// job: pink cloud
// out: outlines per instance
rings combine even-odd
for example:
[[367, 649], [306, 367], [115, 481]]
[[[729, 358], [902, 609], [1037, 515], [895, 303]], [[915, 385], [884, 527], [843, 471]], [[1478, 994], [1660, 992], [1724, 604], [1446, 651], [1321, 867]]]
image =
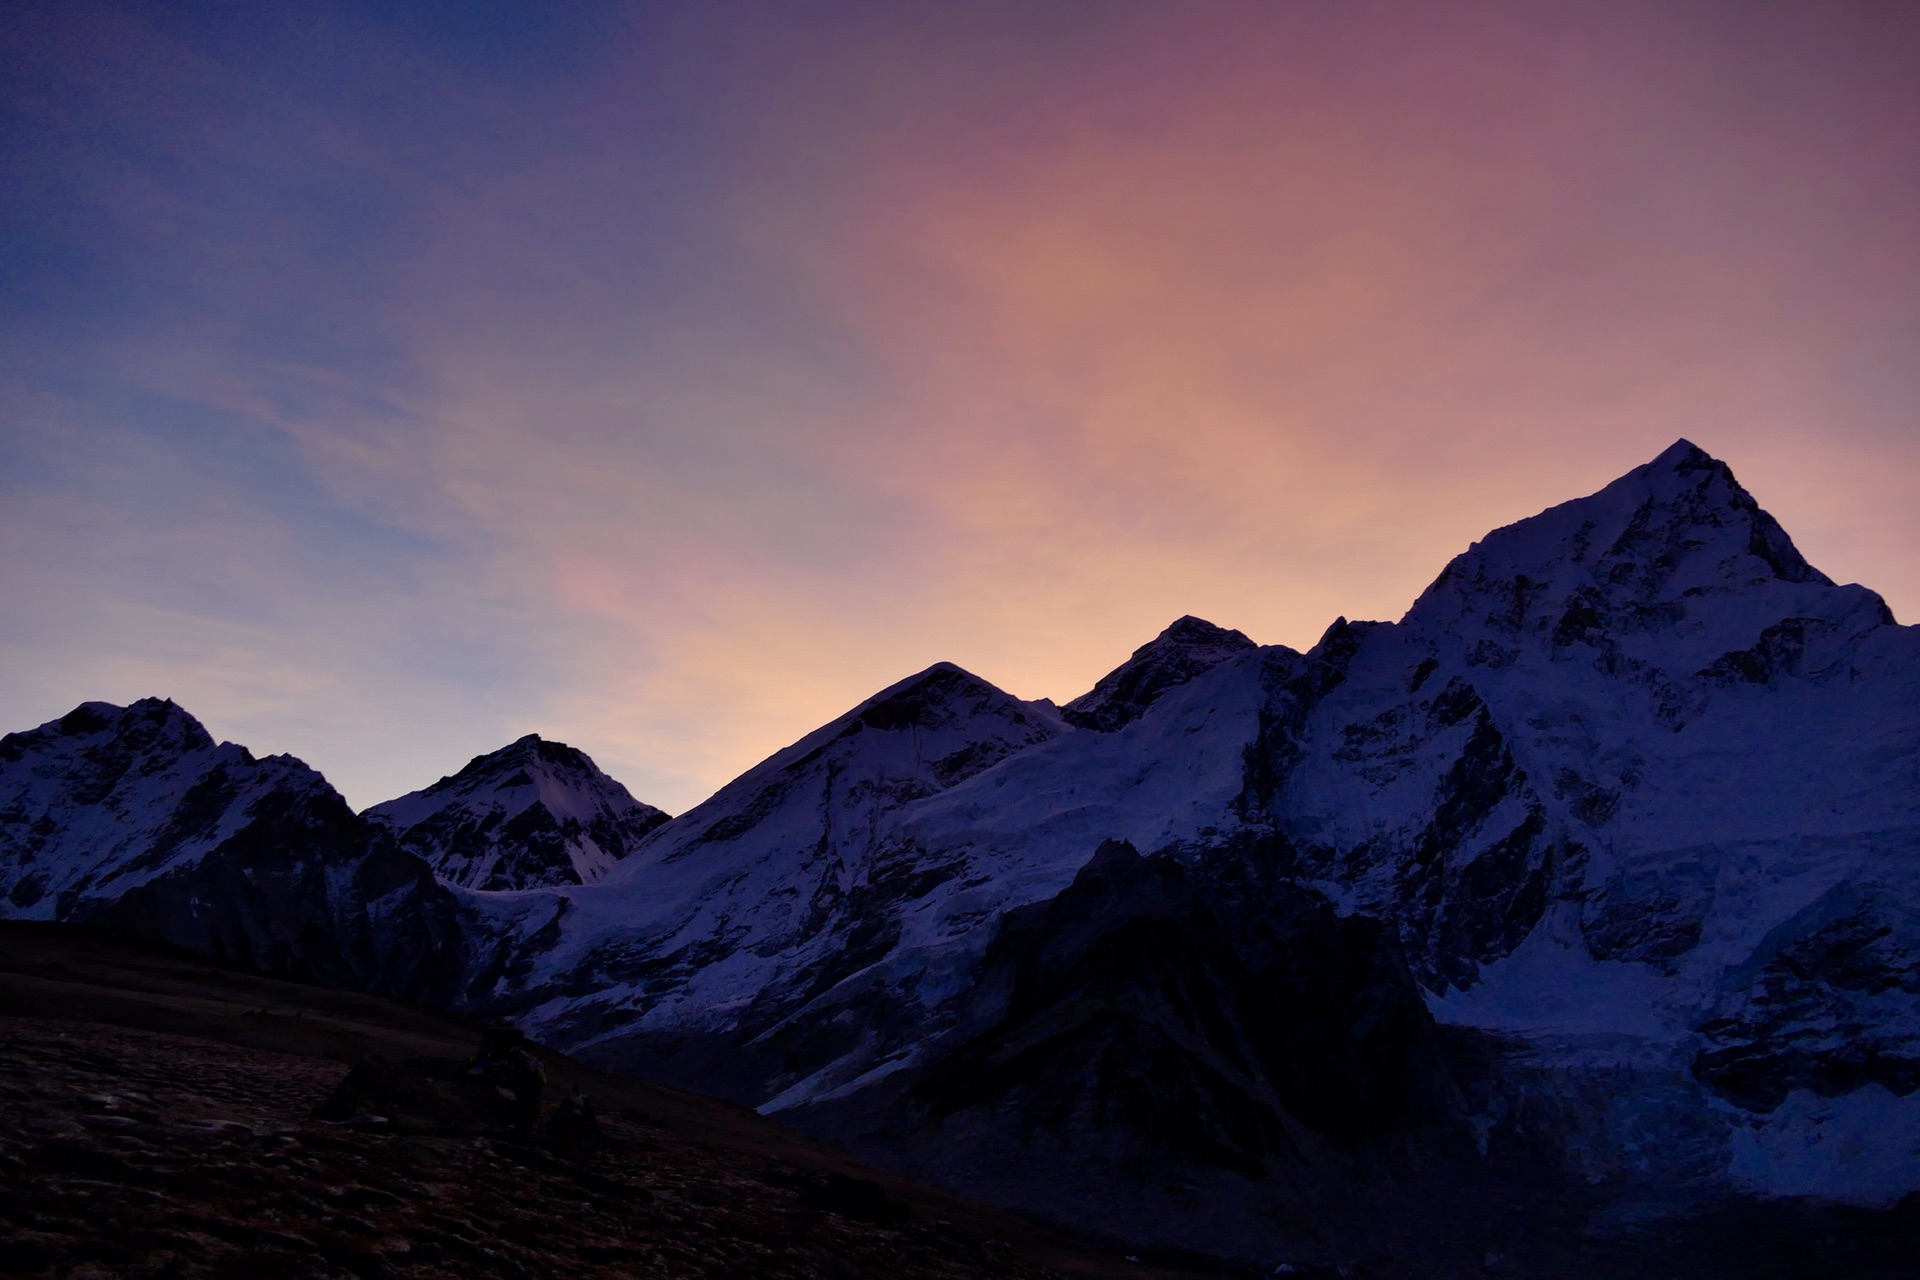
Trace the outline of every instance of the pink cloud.
[[[394, 202], [395, 225], [337, 261], [310, 261], [312, 226], [220, 218], [142, 172], [102, 177], [212, 300], [204, 312], [84, 352], [132, 381], [263, 424], [339, 509], [441, 549], [415, 605], [294, 570], [302, 539], [283, 530], [239, 553], [219, 521], [154, 549], [281, 602], [276, 632], [118, 618], [94, 669], [159, 677], [139, 631], [158, 627], [191, 689], [265, 738], [324, 710], [338, 721], [313, 754], [367, 802], [421, 783], [527, 729], [574, 740], [649, 800], [676, 809], [878, 688], [936, 660], [955, 660], [1025, 696], [1072, 697], [1178, 614], [1196, 612], [1264, 640], [1308, 645], [1334, 615], [1394, 617], [1472, 537], [1602, 484], [1685, 434], [1727, 459], [1826, 571], [1882, 589], [1903, 618], [1920, 610], [1912, 416], [1920, 263], [1908, 223], [1916, 194], [1915, 21], [1868, 9], [1482, 6], [1101, 7], [1097, 21], [943, 11], [912, 20], [762, 18], [613, 36], [579, 75], [482, 94], [445, 68], [398, 58], [383, 75], [414, 90], [393, 121], [331, 113], [202, 67], [133, 96], [165, 98], [182, 155], [256, 174], [357, 173]], [[322, 341], [264, 353], [248, 343], [290, 306], [330, 340], [365, 334], [375, 355], [338, 358]], [[297, 627], [325, 677], [301, 677], [269, 708], [273, 649]], [[479, 634], [509, 667], [433, 673], [430, 655]], [[362, 768], [352, 743], [395, 731], [405, 705], [407, 748]], [[197, 649], [226, 653], [231, 680], [180, 657]], [[254, 111], [207, 106], [205, 79]], [[338, 711], [352, 682], [380, 691]]]

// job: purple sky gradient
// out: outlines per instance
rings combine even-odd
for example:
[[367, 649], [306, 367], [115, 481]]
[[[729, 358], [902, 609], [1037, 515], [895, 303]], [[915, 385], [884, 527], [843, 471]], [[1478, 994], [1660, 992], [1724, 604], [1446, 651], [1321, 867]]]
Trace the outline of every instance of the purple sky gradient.
[[528, 730], [574, 742], [648, 801], [676, 810], [886, 683], [945, 658], [1026, 696], [1072, 697], [1182, 612], [1304, 647], [1336, 616], [1393, 618], [1475, 536], [1601, 485], [1685, 435], [1726, 460], [1825, 572], [1881, 590], [1903, 621], [1920, 614], [1920, 359], [1920, 9], [1890, 4], [645, 5], [569, 7], [563, 23], [514, 5], [227, 7], [14, 5], [0, 21], [0, 728], [27, 728], [84, 700], [173, 695], [222, 736], [308, 759], [361, 806], [421, 785]]

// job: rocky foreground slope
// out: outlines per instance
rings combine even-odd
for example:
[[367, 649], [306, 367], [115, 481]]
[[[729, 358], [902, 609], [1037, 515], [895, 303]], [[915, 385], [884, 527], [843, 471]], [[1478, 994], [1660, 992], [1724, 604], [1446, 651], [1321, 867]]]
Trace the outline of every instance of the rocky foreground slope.
[[0, 925], [0, 1096], [9, 1122], [0, 1131], [0, 1275], [76, 1277], [614, 1277], [956, 1280], [1031, 1280], [1075, 1276], [1177, 1280], [1180, 1275], [952, 1198], [895, 1182], [863, 1199], [827, 1194], [838, 1179], [870, 1180], [866, 1171], [776, 1125], [707, 1099], [595, 1073], [548, 1052], [549, 1097], [582, 1088], [600, 1107], [601, 1144], [582, 1162], [506, 1136], [396, 1135], [372, 1120], [331, 1124], [311, 1114], [364, 1055], [461, 1057], [472, 1051], [478, 1028], [400, 1004], [211, 968], [175, 953], [118, 945], [60, 926]]
[[[0, 866], [20, 912], [75, 919], [128, 899], [131, 925], [270, 967], [312, 962], [255, 940], [300, 931], [327, 957], [377, 906], [387, 941], [425, 958], [417, 996], [502, 1015], [600, 1065], [724, 1094], [936, 1181], [1136, 1240], [1251, 1259], [1341, 1255], [1388, 1224], [1412, 1234], [1528, 1187], [1547, 1187], [1600, 1232], [1652, 1215], [1687, 1220], [1754, 1197], [1799, 1197], [1889, 1209], [1920, 1186], [1920, 629], [1898, 626], [1876, 595], [1815, 571], [1721, 463], [1684, 441], [1601, 491], [1495, 532], [1455, 559], [1399, 623], [1338, 623], [1306, 654], [1184, 618], [1073, 703], [1026, 702], [946, 663], [896, 684], [655, 829], [595, 880], [489, 893], [434, 877], [373, 822], [313, 855], [289, 827], [275, 865], [328, 867], [286, 926], [246, 916], [205, 886], [247, 873], [222, 842], [265, 801], [238, 790], [196, 842], [173, 839], [181, 787], [213, 767], [204, 746], [134, 749], [91, 722], [159, 713], [93, 707], [0, 748]], [[98, 754], [142, 761], [99, 782]], [[349, 965], [327, 980], [372, 981]]]

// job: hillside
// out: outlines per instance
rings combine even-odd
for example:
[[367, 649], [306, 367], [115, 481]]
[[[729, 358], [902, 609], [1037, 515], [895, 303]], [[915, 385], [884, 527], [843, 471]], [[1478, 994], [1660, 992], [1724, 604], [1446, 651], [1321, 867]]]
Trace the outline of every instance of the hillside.
[[516, 1141], [392, 1135], [314, 1119], [311, 1112], [366, 1055], [466, 1057], [479, 1037], [477, 1025], [388, 1000], [245, 974], [168, 950], [109, 941], [60, 925], [0, 924], [0, 1092], [9, 1119], [0, 1136], [0, 1275], [100, 1276], [723, 1277], [965, 1278], [1176, 1277], [1188, 1273], [1146, 1266], [944, 1194], [885, 1179], [887, 1192], [912, 1210], [908, 1223], [889, 1228], [807, 1205], [830, 1175], [877, 1178], [841, 1155], [748, 1112], [702, 1097], [596, 1072], [543, 1049], [550, 1098], [579, 1087], [598, 1104], [608, 1148], [579, 1168]]

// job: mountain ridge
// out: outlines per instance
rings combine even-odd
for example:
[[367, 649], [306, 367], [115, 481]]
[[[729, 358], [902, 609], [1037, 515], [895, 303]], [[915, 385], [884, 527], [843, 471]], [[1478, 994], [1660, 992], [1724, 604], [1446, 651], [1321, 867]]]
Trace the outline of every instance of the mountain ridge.
[[[1080, 1135], [1042, 1160], [1085, 1191], [1047, 1211], [1136, 1226], [1143, 1242], [1172, 1247], [1279, 1247], [1261, 1204], [1323, 1205], [1330, 1231], [1362, 1231], [1367, 1214], [1410, 1197], [1408, 1168], [1480, 1160], [1486, 1177], [1543, 1179], [1676, 1205], [1701, 1196], [1810, 1196], [1882, 1206], [1920, 1190], [1920, 912], [1920, 628], [1899, 626], [1877, 594], [1818, 573], [1724, 464], [1684, 440], [1599, 491], [1494, 531], [1451, 560], [1398, 622], [1335, 622], [1306, 654], [1183, 617], [1066, 707], [1023, 701], [946, 662], [905, 678], [761, 762], [693, 809], [651, 827], [592, 883], [440, 884], [373, 823], [366, 848], [413, 877], [395, 926], [439, 938], [455, 977], [432, 998], [502, 1017], [597, 1064], [714, 1092], [994, 1198], [1038, 1194], [1010, 1152], [1021, 1133]], [[1330, 991], [1315, 948], [1223, 921], [1268, 919], [1285, 902], [1291, 919], [1361, 920], [1351, 964], [1403, 977], [1429, 1027], [1369, 1068], [1434, 1072], [1426, 1118], [1359, 1136], [1262, 1081], [1338, 1070], [1332, 1040], [1251, 1071], [1240, 1003], [1262, 983]], [[1194, 1123], [1230, 1113], [1285, 1139], [1246, 1151], [1195, 1144], [1071, 1070], [1076, 1040], [1063, 1012], [1085, 999], [1153, 1016], [1111, 1024], [1160, 1064], [1129, 1088], [1207, 1081]], [[998, 990], [1035, 951], [1019, 925], [1077, 901], [1117, 903], [1074, 955], [1126, 957], [1160, 936], [1167, 963], [1103, 985], [1068, 982], [987, 1040]], [[1208, 1191], [1216, 1210], [1172, 1218], [1140, 1161]], [[1201, 893], [1186, 924], [1155, 917], [1124, 883]], [[929, 1112], [943, 1081], [1007, 1080], [997, 1099]], [[0, 792], [0, 830], [26, 848], [32, 818]], [[38, 769], [75, 769], [75, 810], [85, 809], [86, 762], [43, 752]], [[1037, 1075], [962, 1068], [1031, 1052]], [[0, 784], [17, 787], [24, 746], [0, 749]]]
[[289, 755], [256, 758], [242, 746], [214, 742], [197, 720], [169, 700], [146, 699], [125, 708], [90, 702], [54, 722], [0, 739], [0, 887], [8, 918], [96, 924], [274, 973], [388, 994], [452, 1002], [468, 960], [458, 905], [419, 861], [405, 854], [356, 816], [320, 775]]

